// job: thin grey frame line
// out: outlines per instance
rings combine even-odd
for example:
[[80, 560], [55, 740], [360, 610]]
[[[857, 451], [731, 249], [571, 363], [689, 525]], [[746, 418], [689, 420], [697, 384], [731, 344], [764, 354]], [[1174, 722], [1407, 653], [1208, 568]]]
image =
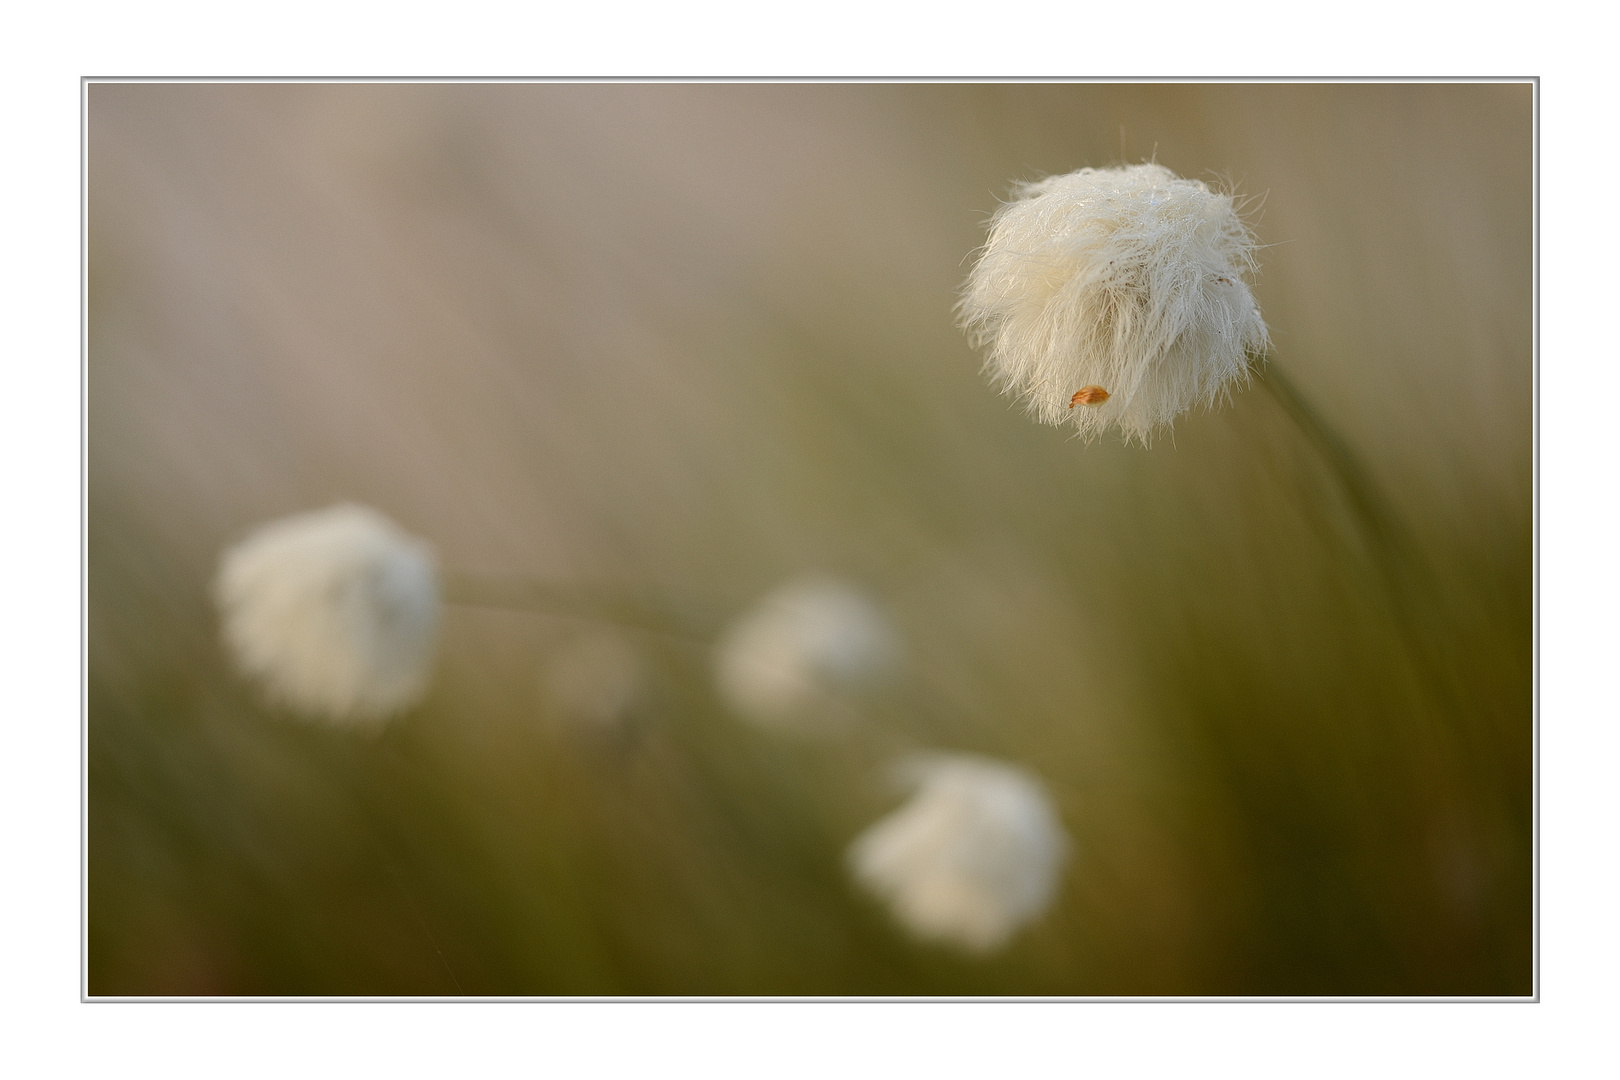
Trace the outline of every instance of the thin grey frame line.
[[498, 995], [300, 996], [109, 996], [82, 998], [80, 1003], [147, 1004], [302, 1004], [393, 1003], [414, 1004], [549, 1003], [796, 1004], [898, 1003], [987, 1004], [1068, 1003], [1079, 1004], [1187, 1004], [1452, 1004], [1456, 1003], [1533, 1004], [1540, 1000], [1533, 996], [1470, 996], [1449, 998], [1414, 996], [1364, 997], [1344, 996], [1287, 997], [1283, 996], [1095, 996], [881, 996], [865, 995], [845, 997], [830, 995], [776, 996], [673, 995], [663, 996], [502, 996]]
[[1540, 75], [1422, 76], [1233, 76], [1229, 77], [1049, 76], [1024, 78], [1009, 76], [928, 76], [906, 77], [876, 76], [661, 76], [299, 76], [87, 76], [80, 76], [84, 82], [122, 84], [210, 84], [219, 85], [289, 83], [328, 84], [392, 84], [518, 85], [575, 84], [640, 85], [694, 84], [815, 85], [1311, 85], [1462, 85], [1531, 83], [1539, 89]]

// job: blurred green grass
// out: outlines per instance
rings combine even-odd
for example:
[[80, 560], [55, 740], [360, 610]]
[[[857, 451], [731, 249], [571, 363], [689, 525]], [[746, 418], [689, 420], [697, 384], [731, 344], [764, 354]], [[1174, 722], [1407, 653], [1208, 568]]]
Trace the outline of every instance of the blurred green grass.
[[[1528, 994], [1532, 987], [1533, 720], [1531, 91], [1527, 85], [658, 85], [386, 86], [92, 84], [89, 114], [89, 992], [94, 995]], [[814, 569], [860, 581], [887, 605], [909, 646], [906, 677], [847, 739], [783, 739], [738, 723], [715, 698], [702, 645], [636, 634], [655, 689], [636, 728], [620, 739], [593, 738], [549, 715], [537, 673], [580, 624], [561, 616], [452, 608], [430, 698], [375, 741], [310, 728], [268, 709], [227, 668], [205, 592], [220, 550], [253, 523], [344, 497], [373, 504], [434, 543], [447, 567], [675, 596], [738, 613], [778, 581]], [[1338, 480], [1273, 396], [1257, 385], [1146, 451], [1034, 427], [984, 384], [950, 309], [985, 216], [1013, 179], [1151, 155], [1184, 175], [1227, 174], [1264, 200], [1261, 299], [1282, 369], [1352, 450], [1412, 540], [1418, 571], [1393, 590]], [[844, 879], [843, 847], [896, 800], [883, 771], [899, 745], [972, 750], [1023, 763], [1049, 783], [1076, 848], [1056, 908], [997, 957], [975, 961], [909, 942]]]

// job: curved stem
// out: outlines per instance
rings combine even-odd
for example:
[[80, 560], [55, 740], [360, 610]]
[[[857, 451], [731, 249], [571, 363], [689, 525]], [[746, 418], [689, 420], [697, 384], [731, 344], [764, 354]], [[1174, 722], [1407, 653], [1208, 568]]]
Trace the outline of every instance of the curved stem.
[[1267, 364], [1258, 379], [1310, 443], [1339, 484], [1353, 516], [1361, 528], [1369, 556], [1386, 585], [1398, 621], [1411, 646], [1432, 657], [1436, 645], [1419, 625], [1428, 611], [1423, 598], [1435, 599], [1434, 582], [1417, 542], [1352, 451], [1300, 393], [1291, 379], [1276, 364]]
[[721, 624], [720, 613], [701, 607], [608, 588], [587, 588], [545, 582], [519, 576], [450, 572], [443, 574], [442, 586], [444, 601], [449, 604], [530, 612], [603, 622], [705, 645], [709, 644]]
[[1370, 478], [1345, 444], [1301, 395], [1291, 379], [1273, 363], [1263, 370], [1260, 381], [1321, 456], [1339, 481], [1353, 509], [1366, 529], [1375, 547], [1405, 547], [1406, 540], [1394, 516], [1384, 504]]

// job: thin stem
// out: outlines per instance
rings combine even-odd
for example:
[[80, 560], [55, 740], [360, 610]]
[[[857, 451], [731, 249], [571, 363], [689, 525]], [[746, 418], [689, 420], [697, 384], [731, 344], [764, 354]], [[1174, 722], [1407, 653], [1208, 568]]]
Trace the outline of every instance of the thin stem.
[[1267, 366], [1260, 380], [1262, 384], [1300, 429], [1338, 479], [1352, 508], [1365, 528], [1374, 547], [1408, 554], [1414, 548], [1411, 539], [1378, 492], [1371, 479], [1345, 443], [1328, 425], [1318, 412], [1306, 402], [1291, 379], [1275, 363]]
[[1267, 364], [1259, 380], [1316, 451], [1341, 488], [1354, 518], [1362, 530], [1366, 550], [1385, 584], [1403, 634], [1419, 653], [1435, 660], [1439, 645], [1422, 625], [1431, 621], [1433, 602], [1438, 599], [1436, 583], [1417, 542], [1347, 444], [1299, 392], [1292, 380], [1275, 364]]
[[708, 644], [720, 625], [721, 614], [701, 606], [606, 588], [588, 588], [550, 583], [517, 576], [447, 572], [443, 578], [444, 602], [457, 605], [523, 611], [604, 622], [700, 644]]

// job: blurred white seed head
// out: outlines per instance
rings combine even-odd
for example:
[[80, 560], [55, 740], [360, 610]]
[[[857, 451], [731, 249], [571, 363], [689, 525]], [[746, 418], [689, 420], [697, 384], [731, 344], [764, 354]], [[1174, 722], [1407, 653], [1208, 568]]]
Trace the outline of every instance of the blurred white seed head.
[[1047, 424], [1071, 423], [1088, 439], [1116, 426], [1127, 441], [1142, 441], [1195, 405], [1211, 406], [1249, 375], [1249, 359], [1269, 347], [1268, 332], [1244, 276], [1255, 269], [1255, 238], [1239, 214], [1233, 197], [1151, 163], [1107, 169], [1087, 169], [1022, 185], [990, 220], [988, 239], [964, 286], [958, 309], [960, 323], [986, 351], [986, 370], [999, 387], [1023, 400], [1032, 416]]
[[848, 710], [850, 696], [880, 683], [899, 665], [900, 641], [877, 605], [861, 591], [835, 579], [815, 577], [793, 581], [774, 590], [728, 628], [718, 643], [715, 657], [717, 686], [724, 701], [745, 719], [772, 728], [812, 728], [840, 720]]
[[415, 704], [424, 691], [431, 671], [440, 605], [435, 558], [429, 545], [406, 534], [382, 515], [360, 506], [346, 504], [291, 516], [261, 526], [224, 554], [213, 593], [222, 617], [225, 643], [240, 670], [260, 683], [270, 698], [310, 718], [348, 726], [372, 726]]
[[857, 882], [886, 903], [902, 926], [918, 939], [946, 943], [970, 952], [985, 953], [1003, 946], [1018, 929], [1043, 913], [1055, 896], [1068, 844], [1056, 812], [1038, 778], [1016, 767], [973, 755], [929, 755], [907, 762], [901, 774], [915, 790], [909, 801], [864, 832], [850, 847], [847, 860]]
[[643, 696], [644, 672], [638, 653], [618, 634], [604, 631], [583, 634], [567, 643], [549, 658], [542, 673], [542, 687], [548, 706], [560, 720], [583, 729], [607, 733], [623, 727]]

